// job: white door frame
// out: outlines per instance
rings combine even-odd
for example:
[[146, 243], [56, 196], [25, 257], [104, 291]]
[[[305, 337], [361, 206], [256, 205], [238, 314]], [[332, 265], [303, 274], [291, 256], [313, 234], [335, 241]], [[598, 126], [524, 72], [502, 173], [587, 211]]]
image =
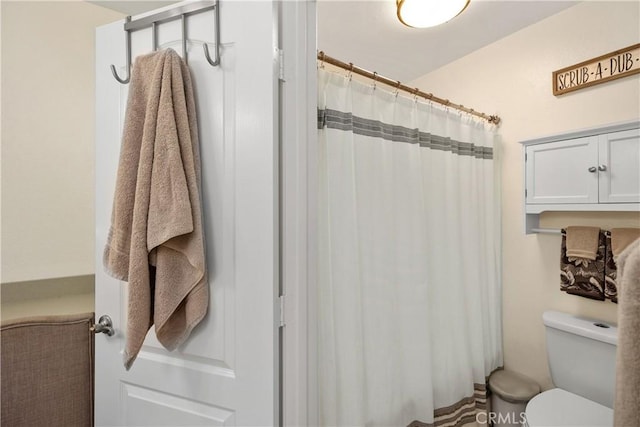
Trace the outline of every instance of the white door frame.
[[289, 1], [285, 0], [281, 3], [280, 46], [282, 50], [283, 76], [280, 87], [281, 123], [280, 207], [281, 235], [281, 290], [285, 297], [283, 318], [285, 325], [281, 331], [281, 352], [282, 362], [281, 381], [282, 411], [281, 418], [283, 426], [318, 426], [317, 401], [316, 354], [317, 341], [316, 326], [316, 254], [317, 120], [316, 17], [316, 0]]

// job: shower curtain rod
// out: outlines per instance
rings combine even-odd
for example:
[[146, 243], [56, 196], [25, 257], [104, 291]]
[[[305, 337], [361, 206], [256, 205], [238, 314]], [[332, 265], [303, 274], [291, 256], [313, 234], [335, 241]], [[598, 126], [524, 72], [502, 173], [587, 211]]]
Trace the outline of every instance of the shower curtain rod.
[[432, 94], [421, 91], [417, 88], [412, 88], [403, 84], [399, 81], [394, 80], [380, 75], [376, 72], [372, 72], [357, 66], [352, 63], [346, 63], [335, 58], [331, 57], [320, 51], [317, 55], [317, 59], [348, 71], [365, 77], [374, 80], [374, 82], [380, 82], [395, 88], [409, 93], [415, 96], [420, 96], [426, 99], [467, 113], [484, 119], [493, 124], [498, 125], [501, 120], [499, 116], [495, 115], [488, 115], [470, 108], [452, 102], [447, 99], [440, 98]]

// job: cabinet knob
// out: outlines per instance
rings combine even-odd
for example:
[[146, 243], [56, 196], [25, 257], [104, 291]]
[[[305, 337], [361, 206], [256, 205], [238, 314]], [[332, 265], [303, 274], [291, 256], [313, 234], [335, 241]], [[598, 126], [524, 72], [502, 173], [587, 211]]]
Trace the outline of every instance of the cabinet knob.
[[605, 171], [607, 170], [607, 166], [603, 164], [601, 165], [599, 165], [598, 168], [599, 171]]
[[588, 170], [590, 173], [595, 173], [597, 170], [598, 169], [594, 166], [591, 167], [589, 167]]

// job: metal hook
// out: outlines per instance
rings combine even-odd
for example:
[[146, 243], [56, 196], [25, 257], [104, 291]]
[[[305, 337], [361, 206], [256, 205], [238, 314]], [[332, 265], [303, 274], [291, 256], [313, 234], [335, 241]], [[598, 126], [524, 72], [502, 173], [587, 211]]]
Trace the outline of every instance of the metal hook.
[[[123, 79], [119, 77], [117, 73], [116, 68], [113, 64], [110, 66], [112, 74], [117, 81], [122, 84], [126, 84], [129, 83], [131, 75], [131, 35], [130, 31], [125, 30], [126, 34], [126, 77]], [[125, 25], [132, 20], [130, 15], [125, 18]]]
[[414, 97], [414, 101], [417, 102], [418, 100], [418, 96], [419, 88], [416, 87], [413, 92]]
[[373, 76], [373, 89], [375, 90], [377, 87], [377, 83], [378, 73], [374, 71]]
[[215, 44], [215, 60], [212, 60], [210, 54], [208, 46], [206, 43], [203, 43], [203, 48], [205, 57], [211, 66], [218, 66], [220, 63], [220, 53], [219, 49], [220, 45], [220, 31], [219, 8], [219, 2], [217, 2], [214, 8], [215, 30], [216, 41]]
[[157, 51], [158, 44], [157, 43], [157, 23], [153, 21], [151, 30], [152, 32], [152, 48], [154, 52]]
[[181, 17], [181, 24], [182, 44], [182, 48], [183, 58], [186, 64], [188, 62], [187, 37], [186, 20], [186, 16], [183, 14]]
[[348, 75], [349, 81], [351, 81], [353, 76], [353, 69], [354, 65], [353, 63], [349, 63], [350, 68], [349, 66]]

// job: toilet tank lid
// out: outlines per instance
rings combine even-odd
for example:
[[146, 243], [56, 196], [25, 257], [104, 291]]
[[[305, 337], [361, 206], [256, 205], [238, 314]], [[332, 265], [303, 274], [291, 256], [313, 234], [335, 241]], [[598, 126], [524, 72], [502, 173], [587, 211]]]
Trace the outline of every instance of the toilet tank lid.
[[580, 317], [556, 311], [547, 311], [543, 313], [543, 321], [546, 326], [592, 339], [608, 343], [613, 345], [617, 345], [617, 327], [609, 323], [593, 319]]

